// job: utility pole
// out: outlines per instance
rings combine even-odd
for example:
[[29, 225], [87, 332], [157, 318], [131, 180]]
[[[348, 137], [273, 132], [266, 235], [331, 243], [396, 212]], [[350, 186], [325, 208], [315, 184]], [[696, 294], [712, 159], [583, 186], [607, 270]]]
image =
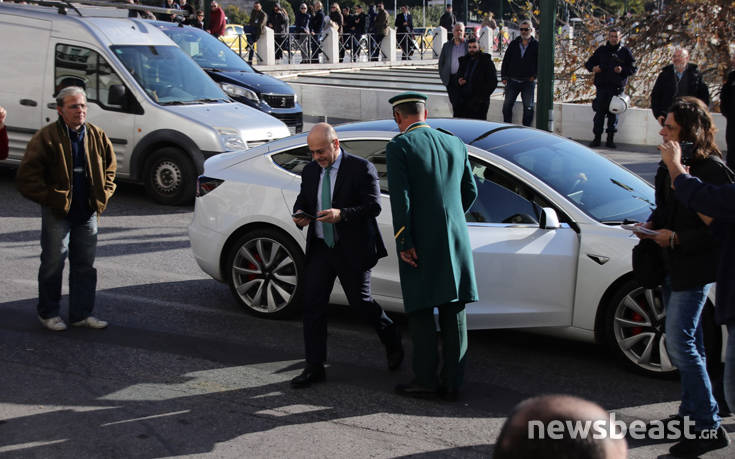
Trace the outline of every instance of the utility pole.
[[540, 25], [539, 30], [540, 34], [539, 47], [538, 77], [536, 128], [549, 131], [553, 131], [553, 104], [554, 82], [554, 48], [555, 32], [556, 0], [540, 0]]

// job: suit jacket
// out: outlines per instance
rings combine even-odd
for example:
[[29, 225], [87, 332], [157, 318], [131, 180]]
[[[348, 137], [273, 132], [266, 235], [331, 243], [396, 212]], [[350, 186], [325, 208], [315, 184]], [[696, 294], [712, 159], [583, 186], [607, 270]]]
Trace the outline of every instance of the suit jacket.
[[455, 301], [465, 303], [478, 300], [472, 253], [465, 216], [477, 196], [477, 190], [464, 143], [456, 137], [438, 131], [423, 123], [413, 123], [404, 133], [396, 136], [386, 147], [387, 168], [396, 246], [399, 252], [415, 247], [418, 257], [418, 267], [414, 268], [399, 260], [400, 277], [405, 309], [408, 313]]
[[[379, 181], [376, 169], [373, 164], [359, 157], [351, 155], [342, 150], [342, 158], [332, 194], [332, 207], [341, 210], [342, 220], [334, 225], [337, 242], [335, 249], [342, 251], [340, 255], [349, 259], [363, 270], [371, 269], [380, 258], [388, 255], [378, 228], [376, 217], [381, 213]], [[313, 160], [302, 171], [301, 189], [294, 205], [293, 211], [302, 210], [313, 215], [317, 213], [319, 182], [322, 168]], [[309, 224], [307, 238], [306, 257], [310, 257], [310, 249], [315, 237], [315, 224]]]
[[[468, 105], [488, 102], [490, 96], [497, 86], [497, 71], [490, 55], [486, 53], [481, 52], [477, 58], [479, 60], [469, 79], [465, 85], [461, 86], [462, 103]], [[458, 77], [467, 79], [468, 74], [474, 61], [471, 58], [469, 53], [459, 59], [460, 65], [457, 74]]]
[[396, 28], [396, 33], [400, 34], [411, 33], [413, 32], [413, 26], [412, 15], [409, 13], [406, 14], [407, 18], [405, 20], [403, 13], [399, 12], [396, 16], [394, 24]]
[[[445, 42], [440, 53], [438, 66], [440, 78], [444, 86], [448, 86], [450, 81], [451, 73], [451, 67], [452, 51], [454, 44], [454, 40]], [[465, 54], [467, 54], [467, 42], [463, 42]]]

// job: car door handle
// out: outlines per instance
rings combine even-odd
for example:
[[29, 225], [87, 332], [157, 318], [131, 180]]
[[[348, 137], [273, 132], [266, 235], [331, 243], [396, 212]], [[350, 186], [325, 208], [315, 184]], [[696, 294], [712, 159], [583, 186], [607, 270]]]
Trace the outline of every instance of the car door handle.
[[47, 104], [47, 108], [52, 109], [56, 109], [57, 105], [56, 102], [52, 102]]
[[38, 105], [36, 101], [29, 99], [21, 99], [20, 102], [21, 105], [26, 106], [35, 107]]

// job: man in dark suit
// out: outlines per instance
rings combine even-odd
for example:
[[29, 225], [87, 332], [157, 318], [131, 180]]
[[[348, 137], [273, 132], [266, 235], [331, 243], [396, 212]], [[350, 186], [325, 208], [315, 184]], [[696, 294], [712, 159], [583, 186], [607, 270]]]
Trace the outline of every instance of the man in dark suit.
[[455, 116], [475, 119], [486, 120], [490, 102], [490, 97], [497, 86], [497, 71], [490, 55], [481, 51], [477, 41], [474, 37], [467, 40], [468, 54], [459, 58], [459, 68], [457, 73], [460, 90], [459, 103], [460, 115], [455, 112]]
[[324, 380], [327, 345], [327, 305], [335, 278], [338, 277], [349, 302], [375, 329], [386, 350], [389, 370], [399, 368], [404, 356], [398, 325], [394, 324], [372, 297], [370, 292], [371, 268], [387, 253], [379, 231], [376, 219], [381, 210], [379, 183], [376, 168], [364, 159], [348, 154], [342, 150], [334, 128], [326, 123], [319, 123], [313, 127], [306, 139], [314, 161], [304, 167], [300, 192], [294, 205], [294, 222], [301, 228], [308, 225], [303, 301], [304, 307], [303, 316], [306, 366], [302, 373], [291, 381], [292, 388], [303, 388]]
[[413, 53], [413, 25], [412, 16], [408, 10], [407, 6], [401, 6], [401, 12], [396, 15], [395, 24], [397, 39], [402, 50], [402, 60], [408, 60]]

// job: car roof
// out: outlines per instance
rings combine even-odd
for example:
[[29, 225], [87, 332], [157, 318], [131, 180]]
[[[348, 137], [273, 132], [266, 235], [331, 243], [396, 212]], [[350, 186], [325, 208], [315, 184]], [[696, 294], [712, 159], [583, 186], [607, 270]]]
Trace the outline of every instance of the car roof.
[[[467, 144], [472, 144], [473, 141], [483, 136], [501, 129], [515, 128], [522, 129], [526, 127], [503, 123], [478, 120], [449, 118], [437, 118], [435, 119], [428, 119], [427, 122], [431, 127], [450, 133], [458, 137]], [[375, 120], [371, 121], [356, 122], [335, 126], [336, 132], [367, 131], [378, 131], [399, 132], [395, 121], [391, 120]]]

